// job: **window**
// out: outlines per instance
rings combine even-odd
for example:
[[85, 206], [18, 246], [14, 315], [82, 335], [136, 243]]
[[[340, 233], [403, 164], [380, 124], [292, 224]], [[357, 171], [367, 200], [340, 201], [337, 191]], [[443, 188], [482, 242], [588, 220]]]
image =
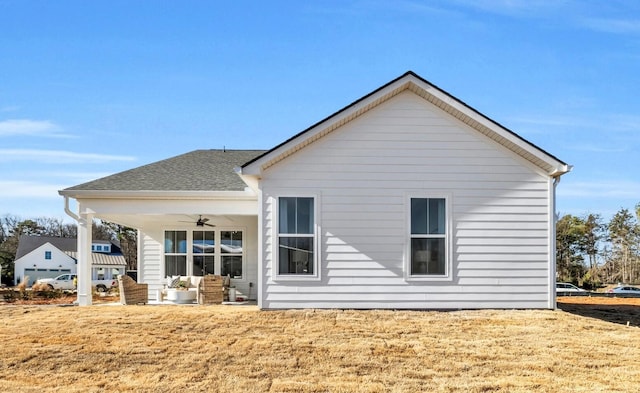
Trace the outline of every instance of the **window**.
[[116, 279], [118, 276], [126, 274], [125, 273], [125, 268], [112, 268], [110, 269], [111, 273], [111, 277], [112, 279]]
[[165, 275], [170, 276], [183, 275], [187, 275], [187, 268], [186, 264], [187, 258], [187, 231], [166, 231], [164, 240], [165, 244]]
[[278, 275], [316, 275], [315, 258], [315, 232], [314, 197], [280, 197], [278, 204]]
[[165, 276], [187, 275], [202, 276], [207, 274], [228, 275], [235, 279], [243, 279], [244, 261], [243, 230], [224, 230], [220, 231], [210, 230], [196, 230], [190, 231], [184, 230], [172, 231], [174, 230], [165, 231]]
[[52, 252], [50, 251], [45, 251], [45, 260], [51, 260], [52, 258]]
[[242, 270], [243, 240], [241, 231], [221, 231], [221, 258], [222, 262], [221, 269], [221, 275], [225, 276], [229, 275], [233, 278], [241, 278], [243, 274]]
[[448, 275], [447, 262], [447, 255], [446, 200], [442, 198], [411, 198], [410, 207], [410, 260], [409, 267], [411, 276], [444, 276]]
[[215, 231], [193, 231], [193, 243], [192, 247], [193, 253], [193, 275], [200, 276], [207, 274], [215, 274]]
[[102, 245], [96, 245], [96, 251], [102, 251]]

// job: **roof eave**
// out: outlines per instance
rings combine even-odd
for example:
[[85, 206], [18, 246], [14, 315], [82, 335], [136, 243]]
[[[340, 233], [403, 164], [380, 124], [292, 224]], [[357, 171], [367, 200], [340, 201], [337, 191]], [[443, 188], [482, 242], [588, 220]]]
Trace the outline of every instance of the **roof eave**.
[[563, 175], [572, 171], [574, 166], [565, 164], [560, 166], [555, 170], [553, 172], [549, 173], [550, 177], [554, 178], [558, 178]]
[[140, 191], [134, 190], [73, 190], [67, 189], [58, 191], [59, 195], [76, 199], [246, 199], [248, 200], [256, 198], [256, 194], [248, 187], [242, 191], [167, 191], [145, 190]]

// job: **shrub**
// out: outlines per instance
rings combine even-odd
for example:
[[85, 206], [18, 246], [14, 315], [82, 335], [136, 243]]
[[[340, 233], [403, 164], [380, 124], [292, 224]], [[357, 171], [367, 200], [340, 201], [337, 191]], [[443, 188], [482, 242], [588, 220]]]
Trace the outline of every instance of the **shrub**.
[[5, 290], [7, 291], [3, 291], [3, 295], [4, 299], [7, 303], [11, 303], [15, 302], [17, 298], [16, 296], [16, 292], [13, 290]]
[[23, 280], [15, 287], [21, 292], [24, 292], [26, 289], [27, 284], [29, 281], [29, 276], [24, 276]]
[[50, 288], [48, 284], [40, 283], [35, 283], [34, 285], [33, 283], [32, 290], [35, 291], [46, 291], [50, 290]]
[[36, 292], [39, 297], [50, 299], [57, 298], [59, 298], [63, 296], [63, 292], [59, 290], [52, 290], [47, 287], [45, 290], [40, 291]]

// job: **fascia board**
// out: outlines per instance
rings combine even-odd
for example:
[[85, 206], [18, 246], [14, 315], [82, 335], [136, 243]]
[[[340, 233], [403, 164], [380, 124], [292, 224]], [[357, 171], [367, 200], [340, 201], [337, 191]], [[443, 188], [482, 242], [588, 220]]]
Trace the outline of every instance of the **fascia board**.
[[211, 199], [209, 200], [222, 199], [255, 200], [257, 197], [253, 190], [247, 189], [244, 191], [128, 191], [106, 190], [59, 190], [60, 195], [77, 199]]

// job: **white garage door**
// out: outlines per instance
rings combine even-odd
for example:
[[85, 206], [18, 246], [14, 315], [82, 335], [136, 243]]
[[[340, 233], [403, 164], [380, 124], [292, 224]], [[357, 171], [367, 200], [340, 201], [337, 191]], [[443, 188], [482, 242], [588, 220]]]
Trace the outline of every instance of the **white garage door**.
[[55, 278], [61, 274], [70, 273], [70, 269], [25, 269], [25, 276], [28, 276], [29, 280], [26, 286], [31, 286], [36, 280], [46, 278]]

